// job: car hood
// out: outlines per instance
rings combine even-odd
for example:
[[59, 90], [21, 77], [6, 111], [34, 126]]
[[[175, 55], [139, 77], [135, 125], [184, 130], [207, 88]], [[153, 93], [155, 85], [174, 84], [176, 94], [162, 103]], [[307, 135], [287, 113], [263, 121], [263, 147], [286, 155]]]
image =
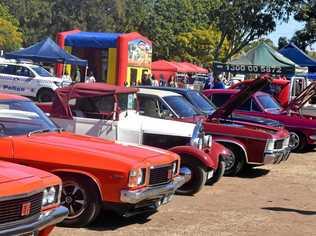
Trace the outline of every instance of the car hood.
[[241, 90], [230, 98], [227, 102], [220, 107], [212, 114], [210, 115], [210, 119], [222, 118], [226, 118], [227, 117], [239, 106], [245, 103], [253, 94], [259, 90], [260, 90], [268, 84], [272, 82], [272, 80], [270, 76], [264, 75], [250, 83], [249, 86], [248, 86]]
[[296, 97], [291, 101], [285, 109], [285, 110], [289, 111], [290, 110], [297, 112], [314, 96], [316, 95], [316, 81], [314, 81], [308, 86]]
[[233, 113], [231, 118], [227, 118], [237, 121], [243, 121], [253, 123], [270, 126], [277, 127], [281, 127], [284, 125], [278, 121], [270, 119], [259, 117], [252, 116], [246, 115], [237, 114]]
[[[15, 154], [20, 156], [16, 158], [28, 158], [32, 159], [43, 158], [43, 161], [62, 163], [68, 165], [74, 165], [87, 167], [89, 166], [94, 168], [100, 166], [106, 167], [110, 163], [117, 166], [136, 166], [140, 163], [146, 161], [150, 164], [161, 164], [161, 162], [170, 162], [176, 159], [176, 154], [163, 150], [155, 148], [124, 143], [117, 143], [113, 141], [105, 140], [100, 138], [74, 134], [67, 132], [49, 132], [51, 133], [34, 134], [30, 136], [22, 136], [14, 138]], [[45, 154], [45, 160], [42, 156], [34, 157], [34, 150], [38, 150], [42, 148], [41, 152]]]

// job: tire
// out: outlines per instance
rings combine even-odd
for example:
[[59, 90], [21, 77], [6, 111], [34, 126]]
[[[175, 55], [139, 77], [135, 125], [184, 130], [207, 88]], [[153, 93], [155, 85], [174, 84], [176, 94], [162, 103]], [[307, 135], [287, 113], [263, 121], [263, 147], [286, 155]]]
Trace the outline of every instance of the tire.
[[206, 183], [207, 175], [205, 168], [199, 163], [195, 161], [187, 160], [182, 160], [181, 164], [181, 168], [185, 167], [189, 169], [191, 172], [191, 179], [177, 190], [176, 193], [180, 195], [193, 195], [200, 191], [205, 184]]
[[37, 101], [40, 102], [51, 102], [53, 99], [55, 95], [54, 91], [53, 91], [50, 89], [42, 89], [38, 92], [37, 97]]
[[95, 185], [90, 179], [82, 177], [76, 176], [69, 175], [61, 177], [63, 181], [63, 186], [61, 200], [61, 204], [69, 209], [69, 214], [65, 220], [61, 224], [62, 226], [71, 227], [82, 227], [87, 225], [93, 221], [99, 214], [101, 206], [100, 202], [99, 191]]
[[306, 148], [307, 144], [306, 137], [302, 134], [298, 132], [292, 131], [290, 131], [290, 143], [291, 151], [294, 152], [300, 152], [304, 150]]
[[238, 146], [227, 143], [220, 143], [224, 146], [229, 149], [232, 153], [232, 155], [229, 162], [227, 161], [226, 160], [225, 166], [225, 170], [224, 175], [229, 176], [235, 176], [241, 172], [245, 164], [245, 155], [241, 149]]
[[225, 170], [225, 162], [223, 161], [219, 161], [219, 163], [218, 167], [214, 173], [212, 178], [206, 181], [207, 186], [208, 185], [212, 185], [219, 181], [224, 174]]

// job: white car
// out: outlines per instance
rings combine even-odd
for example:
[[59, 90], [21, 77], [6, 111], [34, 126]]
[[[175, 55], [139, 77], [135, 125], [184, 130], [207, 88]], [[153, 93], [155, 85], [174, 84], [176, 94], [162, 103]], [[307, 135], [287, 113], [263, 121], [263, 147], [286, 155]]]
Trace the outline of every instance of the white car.
[[34, 64], [18, 63], [0, 61], [0, 92], [15, 94], [30, 97], [38, 101], [42, 102], [46, 102], [51, 101], [54, 95], [54, 90], [60, 87], [66, 86], [71, 84], [73, 82], [70, 80], [63, 80], [59, 78], [53, 76], [46, 70], [42, 67]]

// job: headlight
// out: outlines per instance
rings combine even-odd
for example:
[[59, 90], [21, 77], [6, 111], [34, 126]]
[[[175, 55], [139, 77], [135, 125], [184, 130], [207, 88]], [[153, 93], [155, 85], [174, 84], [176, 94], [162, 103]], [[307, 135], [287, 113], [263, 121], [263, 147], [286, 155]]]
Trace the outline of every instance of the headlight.
[[201, 122], [198, 122], [195, 127], [193, 131], [191, 140], [190, 142], [191, 146], [193, 146], [197, 148], [202, 149], [204, 144], [204, 138], [203, 127]]
[[174, 163], [173, 161], [172, 167], [172, 171], [173, 175], [176, 175], [178, 172], [179, 161], [175, 161]]
[[271, 139], [267, 140], [266, 147], [265, 151], [268, 152], [273, 152], [274, 150], [274, 140], [269, 140]]
[[210, 148], [212, 145], [212, 136], [210, 135], [204, 135], [204, 139], [203, 144], [204, 142], [203, 146], [206, 147]]
[[57, 185], [58, 186], [51, 186], [45, 189], [44, 188], [42, 202], [42, 207], [45, 207], [49, 205], [56, 204], [59, 202], [59, 199], [61, 187]]
[[129, 180], [128, 187], [132, 188], [143, 185], [145, 183], [145, 179], [146, 169], [142, 168], [143, 169], [139, 168], [140, 169], [135, 169], [131, 170], [129, 176]]

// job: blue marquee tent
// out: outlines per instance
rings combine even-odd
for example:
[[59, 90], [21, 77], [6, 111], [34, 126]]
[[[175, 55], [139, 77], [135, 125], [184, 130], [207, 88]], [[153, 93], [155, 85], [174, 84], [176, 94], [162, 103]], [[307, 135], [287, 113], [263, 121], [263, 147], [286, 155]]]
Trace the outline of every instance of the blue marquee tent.
[[15, 59], [20, 60], [25, 59], [40, 62], [56, 63], [71, 64], [83, 66], [87, 66], [88, 62], [75, 56], [68, 53], [57, 45], [52, 39], [48, 37], [48, 38], [36, 43], [33, 45], [27, 48], [5, 54], [5, 58], [10, 59]]
[[300, 49], [293, 43], [289, 43], [288, 45], [279, 50], [279, 54], [280, 52], [281, 54], [302, 67], [308, 67], [310, 73], [311, 72], [316, 72], [316, 60], [307, 55], [307, 54]]

